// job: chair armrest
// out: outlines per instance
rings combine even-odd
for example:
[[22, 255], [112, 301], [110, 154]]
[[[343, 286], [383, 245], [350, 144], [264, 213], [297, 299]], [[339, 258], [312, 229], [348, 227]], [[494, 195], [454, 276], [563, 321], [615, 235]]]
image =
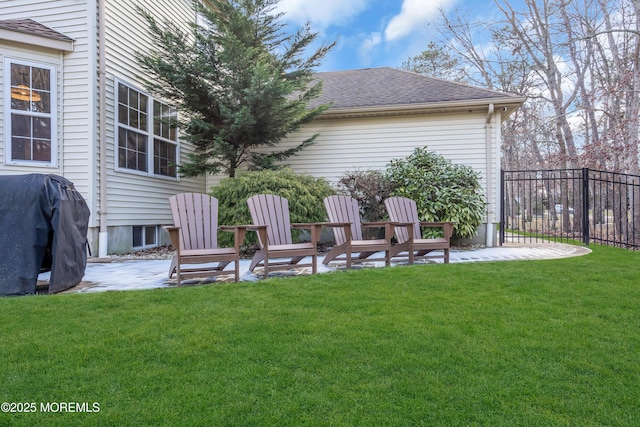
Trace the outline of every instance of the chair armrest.
[[234, 232], [237, 230], [249, 230], [249, 229], [254, 226], [248, 225], [233, 225], [229, 226], [226, 225], [222, 226], [218, 226], [219, 230], [229, 232]]
[[332, 228], [342, 228], [344, 233], [344, 239], [348, 242], [352, 241], [351, 240], [351, 226], [352, 224], [348, 222], [322, 222], [317, 224], [321, 225], [320, 226]]
[[327, 223], [318, 222], [320, 223], [292, 223], [290, 224], [292, 228], [299, 229], [311, 229], [319, 227], [321, 227]]
[[319, 240], [322, 226], [322, 223], [292, 223], [290, 228], [299, 229], [309, 229], [311, 232], [311, 243], [315, 245], [317, 242]]
[[362, 223], [363, 228], [385, 228], [385, 240], [390, 242], [395, 230], [395, 223], [387, 221], [381, 222], [372, 222]]
[[444, 237], [448, 240], [450, 240], [452, 236], [453, 232], [453, 228], [456, 222], [447, 221], [443, 222], [421, 222], [418, 224], [422, 227], [443, 228]]
[[267, 232], [268, 226], [266, 225], [251, 225], [247, 226], [247, 231], [254, 231], [258, 234], [259, 240], [259, 242], [265, 250], [268, 250], [268, 239]]
[[440, 227], [450, 225], [452, 226], [458, 223], [456, 222], [419, 222], [420, 226], [425, 226], [430, 227], [428, 226], [436, 227]]
[[391, 224], [391, 222], [387, 221], [382, 221], [380, 222], [362, 222], [362, 226], [365, 227], [369, 228], [370, 227], [380, 227], [380, 228], [384, 227], [388, 224]]
[[163, 228], [168, 232], [171, 243], [171, 244], [175, 250], [179, 253], [180, 251], [180, 237], [181, 227], [175, 226], [164, 226]]
[[414, 223], [412, 222], [397, 222], [393, 221], [391, 222], [394, 226], [403, 227], [409, 227], [414, 225]]
[[323, 223], [318, 223], [319, 225], [334, 228], [338, 228], [342, 227], [349, 226], [352, 224], [348, 222], [321, 222]]
[[238, 251], [243, 244], [245, 239], [247, 229], [251, 226], [247, 225], [232, 225], [230, 226], [224, 225], [218, 227], [219, 230], [227, 232], [234, 232], [234, 248]]
[[414, 239], [414, 229], [413, 231], [414, 223], [412, 222], [392, 222], [394, 229], [394, 233], [396, 227], [401, 228], [406, 228], [408, 242], [412, 243]]

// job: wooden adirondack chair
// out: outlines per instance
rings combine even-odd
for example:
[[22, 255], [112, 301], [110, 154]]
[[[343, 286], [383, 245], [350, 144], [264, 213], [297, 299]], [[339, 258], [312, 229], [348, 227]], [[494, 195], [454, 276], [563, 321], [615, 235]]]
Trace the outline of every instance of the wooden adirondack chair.
[[[263, 194], [250, 197], [247, 201], [254, 226], [248, 229], [257, 232], [260, 248], [253, 257], [249, 268], [250, 272], [259, 266], [263, 266], [265, 279], [271, 270], [281, 270], [299, 267], [311, 267], [313, 275], [317, 273], [317, 242], [321, 233], [322, 224], [309, 223], [305, 224], [290, 222], [289, 204], [286, 198], [270, 194]], [[292, 243], [291, 228], [310, 230], [311, 242]], [[313, 257], [311, 263], [300, 263], [304, 258], [309, 256]]]
[[[400, 253], [407, 252], [408, 264], [413, 264], [415, 259], [443, 258], [445, 263], [449, 263], [450, 242], [453, 232], [454, 222], [423, 222], [419, 221], [416, 201], [402, 197], [392, 197], [385, 200], [385, 205], [390, 219], [395, 225], [395, 234], [397, 241], [392, 250], [392, 257], [397, 257]], [[434, 227], [443, 229], [443, 236], [438, 238], [422, 238], [421, 227]], [[429, 255], [432, 251], [442, 250], [444, 255]]]
[[[324, 202], [329, 221], [326, 225], [333, 228], [336, 245], [328, 252], [323, 261], [324, 265], [335, 260], [346, 261], [346, 267], [351, 268], [352, 263], [358, 263], [385, 260], [385, 266], [390, 266], [391, 240], [394, 227], [390, 222], [381, 222], [361, 223], [358, 201], [348, 196], [340, 195], [325, 197]], [[363, 239], [363, 227], [370, 227], [385, 228], [384, 239]], [[383, 251], [385, 254], [383, 258], [371, 258], [375, 254]], [[352, 253], [358, 253], [357, 257], [353, 258]]]
[[[232, 273], [223, 269], [230, 263], [234, 263], [235, 282], [239, 281], [240, 248], [243, 243], [247, 227], [246, 225], [230, 226], [218, 226], [218, 200], [205, 194], [193, 193], [181, 193], [169, 198], [174, 225], [170, 227], [165, 227], [169, 234], [172, 245], [177, 254], [173, 257], [169, 272], [169, 279], [176, 273], [177, 277], [177, 283], [179, 287], [182, 278], [193, 277], [207, 277]], [[217, 241], [218, 230], [234, 232], [234, 247], [218, 248]], [[196, 267], [184, 268], [185, 264], [199, 265]]]

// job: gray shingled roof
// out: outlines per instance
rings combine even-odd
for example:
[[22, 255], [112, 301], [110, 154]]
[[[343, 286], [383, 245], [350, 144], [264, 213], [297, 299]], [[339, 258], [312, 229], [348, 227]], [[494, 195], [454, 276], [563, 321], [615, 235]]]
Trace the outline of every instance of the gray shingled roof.
[[315, 77], [323, 82], [323, 90], [321, 96], [313, 101], [309, 106], [315, 106], [327, 103], [332, 103], [331, 109], [355, 109], [369, 107], [385, 107], [419, 105], [423, 106], [434, 103], [481, 100], [490, 100], [518, 101], [519, 97], [500, 92], [475, 87], [463, 84], [430, 77], [415, 73], [388, 67], [317, 73]]
[[2, 29], [19, 32], [32, 35], [65, 41], [72, 41], [74, 40], [65, 35], [54, 30], [31, 19], [14, 19], [10, 20], [0, 20], [0, 29]]

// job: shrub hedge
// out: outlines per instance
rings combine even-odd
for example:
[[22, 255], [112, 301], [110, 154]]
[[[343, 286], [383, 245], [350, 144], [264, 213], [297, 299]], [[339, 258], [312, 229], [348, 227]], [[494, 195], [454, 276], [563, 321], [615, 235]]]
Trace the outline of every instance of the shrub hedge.
[[[291, 222], [319, 222], [327, 220], [323, 202], [324, 198], [337, 192], [354, 197], [359, 203], [364, 221], [379, 221], [387, 218], [383, 202], [387, 197], [394, 196], [408, 197], [416, 201], [421, 221], [456, 221], [454, 232], [458, 238], [470, 238], [476, 235], [478, 226], [484, 221], [486, 205], [480, 183], [480, 176], [469, 166], [455, 164], [425, 147], [415, 149], [407, 158], [392, 160], [384, 171], [371, 170], [348, 172], [340, 180], [335, 189], [324, 179], [294, 173], [291, 169], [267, 170], [242, 173], [234, 178], [227, 178], [211, 189], [211, 195], [219, 200], [219, 224], [250, 224], [251, 220], [246, 201], [250, 197], [256, 194], [276, 194], [289, 199]], [[219, 241], [221, 245], [232, 245], [232, 235], [221, 232]], [[257, 241], [255, 233], [248, 233], [246, 242], [253, 245]]]
[[386, 210], [384, 204], [384, 200], [390, 196], [393, 189], [389, 181], [385, 177], [383, 172], [378, 170], [357, 170], [346, 174], [338, 181], [337, 188], [339, 193], [352, 197], [358, 201], [362, 219], [366, 221], [372, 222], [383, 221], [386, 217]]
[[393, 195], [406, 197], [416, 201], [420, 220], [425, 221], [453, 221], [457, 223], [454, 229], [455, 235], [462, 238], [470, 238], [476, 235], [478, 227], [485, 218], [486, 203], [484, 199], [479, 175], [469, 166], [455, 164], [436, 153], [427, 151], [426, 147], [415, 149], [412, 154], [403, 159], [395, 159], [390, 162], [385, 172], [385, 176], [393, 188]]
[[[251, 224], [251, 219], [246, 200], [250, 197], [257, 194], [275, 194], [287, 198], [289, 203], [291, 222], [318, 222], [326, 220], [326, 214], [323, 203], [323, 198], [336, 193], [326, 180], [313, 177], [309, 175], [300, 175], [295, 173], [290, 169], [285, 169], [248, 172], [241, 174], [234, 178], [227, 178], [211, 189], [210, 194], [219, 200], [219, 223], [228, 225]], [[219, 238], [220, 245], [233, 245], [232, 236], [228, 233], [220, 233]], [[248, 234], [245, 242], [252, 244], [257, 242], [256, 236], [253, 232]]]

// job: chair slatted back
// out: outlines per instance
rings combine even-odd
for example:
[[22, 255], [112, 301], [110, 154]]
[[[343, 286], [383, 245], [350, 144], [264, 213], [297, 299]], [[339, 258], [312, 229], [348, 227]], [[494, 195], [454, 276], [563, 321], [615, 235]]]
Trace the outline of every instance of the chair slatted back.
[[181, 227], [181, 247], [188, 250], [193, 249], [206, 249], [217, 248], [218, 208], [218, 199], [205, 194], [195, 193], [182, 193], [169, 197], [171, 212], [175, 226]]
[[[250, 197], [247, 201], [252, 220], [254, 225], [268, 225], [268, 245], [281, 245], [292, 244], [291, 227], [288, 200], [280, 196], [269, 194], [261, 194]], [[264, 242], [260, 241], [261, 246], [264, 246]]]
[[[413, 238], [417, 239], [421, 238], [421, 234], [418, 215], [417, 206], [415, 201], [404, 197], [390, 197], [384, 201], [390, 220], [393, 222], [408, 223], [413, 223]], [[406, 227], [396, 227], [395, 229], [396, 237], [399, 243], [403, 243], [409, 240], [409, 235]]]
[[[351, 240], [363, 240], [362, 227], [360, 216], [359, 206], [357, 200], [348, 196], [342, 195], [334, 195], [324, 199], [325, 208], [330, 222], [346, 222], [351, 223]], [[333, 228], [336, 245], [341, 245], [347, 241], [344, 229], [337, 227]]]

